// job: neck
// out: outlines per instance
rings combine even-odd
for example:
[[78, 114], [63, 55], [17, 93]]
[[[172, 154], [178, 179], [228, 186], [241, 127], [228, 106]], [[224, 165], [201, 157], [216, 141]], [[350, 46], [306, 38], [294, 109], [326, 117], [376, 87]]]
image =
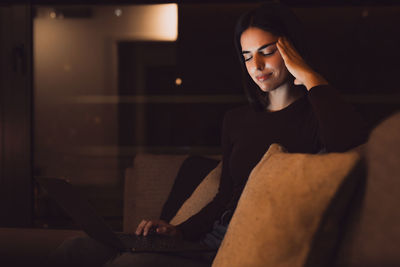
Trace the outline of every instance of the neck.
[[268, 112], [269, 111], [277, 111], [281, 110], [285, 108], [294, 102], [303, 95], [304, 95], [304, 91], [298, 88], [299, 87], [292, 86], [292, 82], [288, 81], [275, 89], [269, 92], [268, 91], [268, 96], [269, 104], [267, 107]]

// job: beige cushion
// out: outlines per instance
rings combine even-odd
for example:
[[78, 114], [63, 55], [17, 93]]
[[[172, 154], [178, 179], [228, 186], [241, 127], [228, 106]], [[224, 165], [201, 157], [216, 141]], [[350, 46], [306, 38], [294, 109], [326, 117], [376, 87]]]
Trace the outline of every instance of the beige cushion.
[[177, 225], [185, 221], [192, 216], [197, 213], [205, 206], [214, 198], [218, 191], [219, 184], [222, 168], [222, 162], [220, 162], [215, 169], [212, 170], [203, 180], [198, 186], [189, 198], [187, 199], [174, 217], [170, 222], [172, 225]]
[[400, 111], [385, 120], [373, 130], [367, 143], [366, 158], [368, 167], [367, 172], [367, 180], [365, 185], [363, 198], [360, 207], [354, 212], [354, 216], [351, 227], [348, 231], [344, 244], [339, 254], [338, 266], [400, 266], [400, 211], [399, 207], [400, 201]]
[[212, 266], [286, 266], [290, 267], [303, 266], [310, 250], [313, 237], [319, 225], [324, 211], [342, 182], [361, 158], [359, 152], [355, 151], [344, 153], [333, 153], [321, 155], [301, 154], [293, 154], [285, 153], [279, 145], [273, 144], [251, 173], [221, 246], [214, 261]]
[[124, 232], [134, 232], [142, 219], [150, 219], [159, 218], [163, 205], [166, 201], [180, 167], [183, 162], [187, 157], [187, 155], [166, 155], [144, 154], [139, 154], [135, 157], [133, 167], [126, 170], [125, 176], [124, 199], [124, 217], [123, 228]]

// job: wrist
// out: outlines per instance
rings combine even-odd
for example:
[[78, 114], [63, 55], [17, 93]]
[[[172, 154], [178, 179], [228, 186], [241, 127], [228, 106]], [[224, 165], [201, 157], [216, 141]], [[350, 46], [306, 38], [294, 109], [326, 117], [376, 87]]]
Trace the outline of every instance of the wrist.
[[310, 72], [307, 76], [306, 81], [304, 84], [306, 88], [308, 91], [312, 88], [316, 86], [323, 85], [327, 85], [328, 83], [326, 79], [324, 78], [319, 74], [315, 72]]

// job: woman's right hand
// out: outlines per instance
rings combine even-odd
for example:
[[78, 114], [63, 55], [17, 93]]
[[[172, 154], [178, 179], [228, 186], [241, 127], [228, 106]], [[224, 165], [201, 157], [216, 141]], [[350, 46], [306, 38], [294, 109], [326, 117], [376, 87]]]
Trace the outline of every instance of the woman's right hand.
[[309, 90], [313, 87], [318, 85], [329, 84], [321, 75], [317, 73], [310, 67], [296, 50], [286, 37], [279, 37], [277, 44], [277, 47], [280, 53], [289, 72], [295, 77], [294, 84], [299, 85], [303, 85]]
[[182, 237], [182, 233], [174, 226], [162, 220], [142, 220], [138, 226], [135, 232], [136, 235], [140, 235], [147, 236], [151, 228], [156, 228], [156, 233], [169, 236], [173, 236]]

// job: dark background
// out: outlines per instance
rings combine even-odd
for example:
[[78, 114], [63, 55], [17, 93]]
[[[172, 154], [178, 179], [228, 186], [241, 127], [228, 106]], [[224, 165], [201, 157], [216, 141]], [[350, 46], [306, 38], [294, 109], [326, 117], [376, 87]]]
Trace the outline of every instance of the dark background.
[[[233, 27], [238, 16], [245, 10], [255, 5], [259, 1], [216, 1], [205, 3], [201, 1], [179, 1], [179, 37], [175, 43], [152, 42], [144, 43], [127, 41], [118, 43], [118, 89], [121, 96], [135, 95], [133, 64], [135, 55], [132, 51], [145, 48], [150, 53], [157, 51], [176, 51], [176, 64], [154, 67], [148, 72], [160, 78], [146, 77], [146, 95], [186, 96], [195, 95], [205, 95], [205, 100], [200, 103], [141, 103], [145, 118], [146, 138], [142, 139], [135, 137], [135, 106], [131, 104], [120, 104], [118, 108], [118, 147], [139, 145], [154, 151], [153, 147], [168, 147], [168, 153], [194, 153], [201, 151], [208, 153], [219, 153], [220, 124], [225, 111], [235, 106], [246, 104], [241, 88], [240, 71], [233, 45]], [[282, 1], [292, 7], [304, 24], [312, 51], [315, 68], [351, 102], [364, 117], [372, 128], [383, 119], [400, 108], [400, 93], [398, 83], [400, 68], [400, 40], [398, 28], [400, 24], [400, 4], [396, 1]], [[71, 4], [149, 4], [150, 1], [12, 1], [0, 4], [0, 195], [0, 225], [11, 227], [35, 227], [35, 188], [32, 178], [35, 171], [33, 152], [41, 147], [34, 147], [34, 103], [32, 43], [32, 21], [36, 6], [53, 4], [63, 6]], [[228, 95], [234, 100], [214, 101], [220, 95]], [[173, 82], [178, 75], [185, 82], [179, 87]], [[170, 1], [151, 1], [151, 3], [165, 3]], [[127, 167], [122, 159], [120, 169]], [[121, 205], [120, 198], [115, 205]]]

